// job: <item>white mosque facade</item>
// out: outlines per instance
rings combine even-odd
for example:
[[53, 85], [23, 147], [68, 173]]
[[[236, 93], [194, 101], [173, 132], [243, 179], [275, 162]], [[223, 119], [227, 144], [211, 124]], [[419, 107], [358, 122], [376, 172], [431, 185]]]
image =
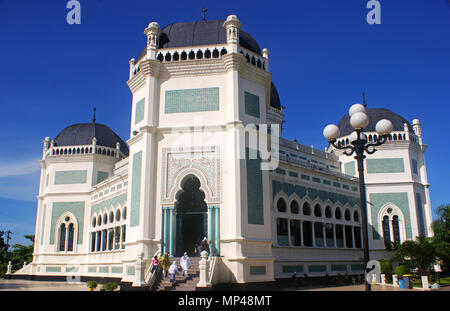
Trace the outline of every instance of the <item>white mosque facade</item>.
[[[261, 159], [240, 159], [237, 154], [251, 150], [246, 136], [241, 135], [242, 128], [251, 124], [282, 124], [283, 110], [269, 70], [269, 53], [244, 31], [236, 16], [232, 15], [225, 21], [206, 21], [172, 24], [163, 29], [151, 22], [145, 30], [147, 45], [137, 60], [131, 59], [128, 84], [132, 95], [132, 114], [129, 139], [125, 142], [107, 126], [93, 122], [69, 126], [53, 139], [44, 140], [38, 201], [33, 262], [18, 272], [36, 279], [56, 279], [74, 275], [87, 279], [110, 278], [136, 286], [144, 286], [151, 258], [166, 252], [175, 258], [186, 251], [192, 255], [196, 242], [204, 236], [211, 241], [211, 256], [216, 258], [214, 283], [237, 283], [270, 282], [296, 275], [309, 277], [342, 274], [363, 274], [359, 185], [353, 160], [330, 147], [324, 151], [279, 138], [279, 166], [272, 171], [260, 169]], [[367, 109], [372, 124], [382, 118], [397, 118], [392, 139], [366, 161], [370, 256], [381, 258], [385, 252], [385, 241], [404, 241], [420, 234], [431, 235], [431, 209], [420, 124], [416, 119], [412, 125], [396, 114], [386, 109]], [[340, 142], [344, 143], [349, 133], [342, 122]]]

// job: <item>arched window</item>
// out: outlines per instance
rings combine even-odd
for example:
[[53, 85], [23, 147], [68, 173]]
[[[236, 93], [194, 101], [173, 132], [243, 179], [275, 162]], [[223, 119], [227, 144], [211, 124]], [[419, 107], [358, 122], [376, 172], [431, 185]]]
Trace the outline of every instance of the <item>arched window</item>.
[[385, 246], [389, 245], [391, 241], [390, 234], [389, 222], [389, 218], [387, 215], [383, 217], [382, 225], [383, 227], [383, 234], [385, 245]]
[[111, 211], [109, 215], [109, 223], [113, 223], [114, 221], [114, 213]]
[[332, 218], [332, 212], [330, 206], [326, 206], [325, 210], [325, 214], [326, 218]]
[[296, 200], [294, 200], [291, 202], [290, 209], [291, 213], [294, 214], [299, 214], [299, 206]]
[[336, 219], [340, 219], [342, 218], [341, 211], [339, 207], [337, 207], [335, 211], [335, 217]]
[[392, 219], [392, 223], [393, 233], [394, 242], [400, 242], [400, 236], [399, 221], [399, 217], [396, 215], [394, 215]]
[[345, 220], [350, 221], [351, 219], [350, 213], [348, 209], [346, 209], [344, 214]]
[[303, 215], [309, 216], [311, 214], [311, 210], [310, 205], [306, 202], [305, 202], [302, 209], [303, 211]]
[[318, 217], [322, 217], [322, 213], [321, 208], [319, 204], [316, 204], [314, 208], [314, 216]]
[[124, 207], [122, 215], [122, 219], [125, 220], [126, 220], [127, 216], [127, 209], [128, 208]]
[[285, 212], [287, 211], [286, 202], [285, 203], [284, 199], [280, 198], [277, 203], [277, 210], [280, 212]]
[[98, 226], [101, 226], [102, 224], [102, 217], [100, 214], [98, 217], [98, 221], [97, 222]]
[[117, 222], [121, 220], [121, 217], [120, 210], [119, 208], [116, 212], [116, 217], [115, 215], [116, 219]]
[[354, 211], [354, 213], [353, 217], [355, 222], [359, 222], [359, 215], [358, 211]]
[[61, 222], [61, 223], [58, 230], [59, 244], [58, 251], [63, 252], [72, 252], [74, 249], [75, 230], [75, 226], [73, 220], [68, 216], [66, 216]]
[[103, 217], [103, 223], [105, 226], [108, 222], [108, 218], [106, 212]]
[[92, 221], [92, 227], [95, 227], [96, 225], [96, 217], [94, 217]]

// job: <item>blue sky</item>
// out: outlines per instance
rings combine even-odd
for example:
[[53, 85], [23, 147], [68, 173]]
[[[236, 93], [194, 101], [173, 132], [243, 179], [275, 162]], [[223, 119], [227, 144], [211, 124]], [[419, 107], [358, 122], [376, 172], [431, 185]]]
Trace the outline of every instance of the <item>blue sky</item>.
[[448, 0], [381, 0], [381, 25], [369, 25], [366, 21], [366, 0], [278, 1], [141, 1], [81, 0], [81, 25], [67, 25], [66, 20], [66, 0], [50, 1], [0, 0], [0, 139], [3, 143], [0, 155], [0, 230], [13, 230], [13, 243], [24, 243], [23, 235], [34, 233], [42, 140], [47, 136], [54, 138], [66, 125], [91, 121], [93, 107], [97, 107], [97, 121], [108, 125], [124, 139], [128, 138], [131, 108], [131, 95], [127, 86], [129, 59], [138, 55], [145, 45], [144, 29], [149, 22], [156, 21], [163, 27], [170, 23], [202, 20], [201, 7], [207, 6], [207, 20], [224, 19], [230, 14], [236, 14], [243, 24], [242, 28], [270, 51], [270, 68], [282, 102], [286, 108], [284, 136], [290, 139], [297, 138], [301, 143], [323, 149], [326, 144], [321, 131], [327, 123], [337, 123], [352, 104], [361, 101], [361, 92], [365, 90], [368, 107], [387, 107], [410, 121], [416, 117], [422, 122], [424, 142], [429, 145], [426, 156], [432, 204], [433, 208], [450, 201], [448, 193], [450, 169], [447, 157], [450, 152], [450, 144], [442, 139], [446, 138], [450, 99], [450, 4]]

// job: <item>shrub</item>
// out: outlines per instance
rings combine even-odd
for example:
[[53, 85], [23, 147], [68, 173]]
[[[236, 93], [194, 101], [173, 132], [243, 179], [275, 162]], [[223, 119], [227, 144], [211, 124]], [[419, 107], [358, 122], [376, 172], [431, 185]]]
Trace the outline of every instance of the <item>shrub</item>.
[[87, 283], [87, 287], [90, 288], [95, 289], [98, 285], [99, 284], [95, 281], [88, 281]]
[[105, 284], [104, 283], [103, 288], [107, 291], [112, 291], [116, 290], [118, 286], [117, 283], [113, 282], [109, 282]]
[[399, 278], [399, 279], [403, 277], [404, 275], [409, 273], [410, 272], [408, 268], [407, 267], [403, 265], [400, 265], [396, 267], [395, 272]]
[[386, 278], [386, 282], [391, 283], [392, 281], [392, 275], [393, 271], [392, 262], [389, 260], [384, 259], [380, 259], [379, 261], [381, 270], [381, 274], [385, 274]]

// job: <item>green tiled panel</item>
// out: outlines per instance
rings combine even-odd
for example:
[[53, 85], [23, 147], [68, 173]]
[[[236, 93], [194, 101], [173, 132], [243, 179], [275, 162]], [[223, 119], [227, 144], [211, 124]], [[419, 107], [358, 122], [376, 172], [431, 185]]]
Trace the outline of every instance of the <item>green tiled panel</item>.
[[97, 178], [96, 183], [99, 183], [107, 179], [109, 175], [109, 173], [107, 172], [102, 171], [98, 171], [97, 174]]
[[418, 229], [419, 235], [425, 235], [425, 225], [423, 209], [423, 205], [421, 197], [422, 196], [418, 193], [416, 193], [416, 212], [418, 225]]
[[411, 162], [412, 160], [412, 170], [415, 175], [418, 175], [418, 164], [416, 160], [412, 159]]
[[386, 158], [384, 159], [368, 159], [366, 160], [367, 172], [368, 174], [381, 173], [400, 173], [405, 171], [403, 158]]
[[341, 271], [345, 271], [343, 272], [347, 271], [347, 265], [343, 264], [341, 265], [331, 265], [331, 270], [332, 272]]
[[250, 275], [265, 275], [266, 273], [266, 266], [250, 266]]
[[121, 267], [111, 267], [111, 273], [114, 274], [122, 274], [123, 270], [123, 268]]
[[165, 114], [174, 113], [196, 112], [207, 111], [219, 111], [219, 88], [215, 87], [216, 88], [202, 88], [196, 89], [174, 90], [170, 90], [166, 91], [165, 96]]
[[135, 275], [135, 267], [131, 266], [127, 266], [127, 275]]
[[412, 237], [411, 222], [409, 209], [408, 196], [408, 192], [400, 192], [398, 193], [373, 193], [369, 195], [369, 202], [368, 206], [371, 206], [372, 209], [371, 214], [371, 224], [373, 228], [373, 235], [375, 240], [379, 240], [381, 237], [381, 228], [378, 228], [378, 221], [377, 216], [381, 208], [387, 203], [391, 203], [399, 207], [403, 214], [405, 219], [405, 223], [406, 235], [407, 239], [411, 239]]
[[272, 183], [272, 189], [273, 199], [281, 190], [289, 196], [290, 196], [294, 193], [298, 195], [301, 198], [309, 197], [312, 201], [318, 198], [323, 202], [330, 200], [334, 204], [339, 202], [344, 206], [347, 202], [352, 206], [359, 206], [360, 202], [359, 197], [355, 197], [343, 194], [331, 192], [320, 190], [298, 185], [294, 185], [289, 183], [283, 183], [279, 181], [273, 180]]
[[351, 264], [351, 271], [361, 271], [365, 270], [365, 268], [364, 264]]
[[85, 211], [85, 202], [54, 202], [52, 209], [51, 225], [50, 232], [50, 244], [54, 244], [55, 226], [56, 222], [61, 215], [66, 212], [72, 213], [76, 218], [78, 225], [77, 244], [82, 244], [83, 240], [84, 215]]
[[79, 271], [78, 267], [66, 267], [66, 272], [79, 272]]
[[109, 267], [105, 266], [107, 267], [99, 267], [99, 273], [109, 273]]
[[355, 162], [353, 161], [351, 162], [345, 163], [344, 166], [345, 174], [354, 176], [356, 175], [356, 171]]
[[145, 103], [145, 98], [137, 102], [135, 106], [135, 125], [144, 119]]
[[283, 266], [282, 267], [282, 273], [295, 273], [293, 272], [299, 273], [303, 273], [303, 266], [301, 265], [285, 265]]
[[246, 148], [246, 152], [247, 154], [246, 158], [247, 180], [247, 198], [248, 220], [248, 224], [264, 225], [263, 194], [263, 185], [262, 181], [261, 160], [258, 155], [258, 159], [249, 159], [249, 150], [250, 149]]
[[245, 114], [258, 118], [260, 118], [260, 110], [259, 97], [250, 93], [246, 92], [244, 92], [245, 96]]
[[141, 188], [142, 160], [142, 151], [133, 154], [132, 169], [132, 177], [131, 192], [130, 215], [130, 227], [134, 227], [139, 225], [140, 203]]
[[96, 273], [97, 271], [97, 267], [93, 266], [89, 266], [91, 267], [88, 267], [88, 273]]
[[72, 171], [56, 171], [55, 174], [55, 184], [82, 184], [86, 183], [87, 177], [87, 171], [85, 170], [74, 170]]
[[61, 267], [51, 267], [47, 266], [46, 268], [46, 272], [61, 272]]
[[311, 272], [326, 272], [327, 270], [327, 269], [326, 265], [310, 265], [308, 266], [308, 270], [311, 274]]

